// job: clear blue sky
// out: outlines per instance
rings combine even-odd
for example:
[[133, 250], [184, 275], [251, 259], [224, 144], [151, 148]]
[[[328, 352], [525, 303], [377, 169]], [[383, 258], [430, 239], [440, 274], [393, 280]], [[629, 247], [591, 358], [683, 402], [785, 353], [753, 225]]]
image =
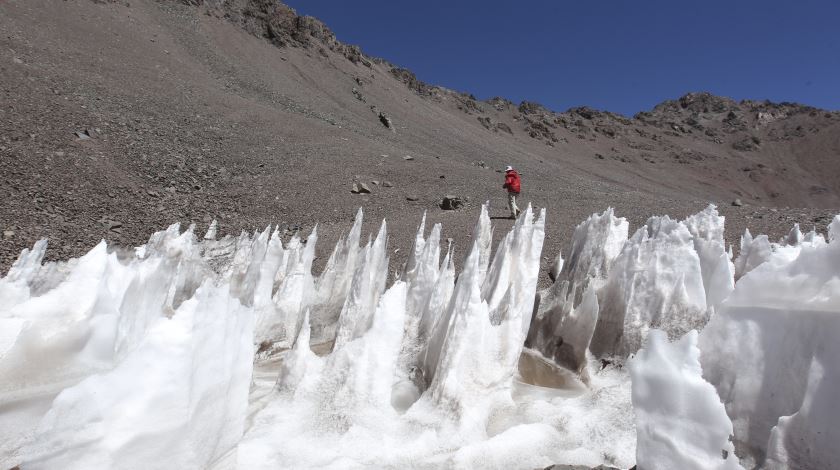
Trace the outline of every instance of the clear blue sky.
[[414, 71], [420, 80], [475, 94], [480, 100], [499, 95], [515, 101], [528, 100], [540, 102], [558, 112], [582, 104], [630, 115], [690, 91], [706, 91], [738, 99], [769, 99], [775, 101], [793, 101], [833, 110], [840, 110], [840, 0], [730, 0], [726, 1], [594, 0], [486, 1], [446, 0], [404, 1], [394, 0], [287, 0], [300, 13], [314, 16], [324, 21], [343, 42], [360, 45], [367, 54], [384, 58]]

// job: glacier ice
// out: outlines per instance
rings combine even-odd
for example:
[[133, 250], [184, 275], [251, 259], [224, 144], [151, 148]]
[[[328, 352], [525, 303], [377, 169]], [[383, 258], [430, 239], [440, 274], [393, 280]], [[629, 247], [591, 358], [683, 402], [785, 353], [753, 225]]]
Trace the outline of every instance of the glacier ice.
[[195, 469], [208, 468], [235, 450], [243, 429], [251, 371], [253, 320], [244, 307], [225, 292], [208, 286], [199, 287], [194, 297], [182, 303], [171, 318], [159, 317], [149, 327], [143, 341], [112, 370], [87, 377], [79, 383], [60, 392], [38, 425], [33, 438], [21, 451], [26, 468], [61, 468], [76, 469], [99, 468], [172, 468]]
[[734, 454], [734, 448], [729, 439], [732, 432], [732, 424], [713, 386], [702, 378], [697, 342], [698, 332], [693, 330], [669, 344], [665, 332], [654, 330], [649, 333], [647, 345], [629, 362], [632, 380], [632, 399], [636, 417], [637, 443], [637, 466], [644, 469], [657, 470], [684, 469], [688, 470], [739, 469], [743, 470]]
[[666, 332], [672, 340], [693, 329], [702, 328], [716, 308], [734, 288], [734, 268], [723, 242], [724, 218], [719, 216], [714, 206], [710, 205], [705, 210], [682, 221], [674, 220], [667, 216], [653, 217], [630, 237], [612, 264], [607, 281], [599, 291], [600, 313], [590, 348], [596, 356], [616, 356], [625, 357], [641, 348], [650, 328], [656, 328]]
[[827, 468], [837, 463], [834, 398], [840, 390], [835, 336], [840, 332], [840, 216], [831, 224], [828, 237], [795, 228], [779, 243], [745, 232], [737, 259], [724, 247], [724, 220], [713, 205], [683, 221], [654, 216], [629, 237], [629, 223], [609, 210], [590, 217], [575, 229], [571, 248], [552, 258], [552, 285], [537, 292], [546, 214], [527, 208], [493, 250], [493, 229], [486, 205], [481, 208], [461, 272], [456, 276], [454, 246], [442, 244], [444, 227], [421, 220], [406, 264], [389, 285], [388, 224], [363, 243], [361, 208], [350, 231], [338, 239], [320, 275], [312, 271], [319, 231], [287, 238], [276, 228], [220, 238], [215, 220], [203, 237], [174, 224], [132, 251], [100, 244], [79, 259], [45, 264], [46, 240], [24, 251], [0, 283], [0, 468], [333, 468], [539, 468], [558, 463], [649, 468], [738, 468], [738, 463], [766, 468]]
[[587, 381], [586, 354], [599, 318], [599, 303], [595, 294], [606, 281], [611, 266], [620, 253], [628, 237], [629, 223], [623, 218], [615, 217], [613, 209], [609, 208], [601, 214], [594, 214], [575, 228], [568, 262], [559, 255], [552, 265], [554, 284], [539, 293], [537, 310], [533, 318], [525, 344], [580, 375]]
[[[840, 355], [837, 338], [840, 333], [840, 246], [837, 242], [840, 216], [830, 225], [829, 244], [817, 236], [809, 241], [789, 239], [790, 245], [776, 247], [766, 260], [745, 274], [701, 334], [700, 345], [704, 375], [717, 389], [724, 402], [734, 426], [736, 450], [741, 457], [758, 465], [766, 464], [774, 468], [827, 468], [824, 462], [838, 462], [840, 452], [836, 445], [825, 445], [828, 439], [837, 436], [834, 425], [840, 417], [835, 406], [826, 406], [826, 397], [840, 394], [837, 359]], [[823, 404], [817, 414], [814, 407]]]
[[598, 356], [618, 355], [627, 356], [640, 348], [650, 328], [658, 328], [667, 332], [671, 337], [678, 336], [694, 328], [701, 327], [707, 319], [707, 305], [700, 258], [694, 247], [694, 238], [684, 224], [665, 216], [652, 218], [629, 239], [612, 265], [608, 279], [602, 291], [599, 318], [590, 348]]

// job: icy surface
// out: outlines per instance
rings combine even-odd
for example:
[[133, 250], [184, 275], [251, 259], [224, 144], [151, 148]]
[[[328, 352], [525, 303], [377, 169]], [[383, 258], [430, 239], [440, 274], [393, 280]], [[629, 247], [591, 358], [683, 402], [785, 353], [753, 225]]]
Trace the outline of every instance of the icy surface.
[[[610, 210], [590, 217], [576, 228], [568, 258], [542, 253], [545, 216], [528, 208], [493, 249], [493, 228], [485, 206], [480, 210], [462, 271], [456, 274], [454, 247], [441, 244], [445, 228], [420, 221], [407, 264], [389, 285], [388, 224], [363, 238], [361, 209], [351, 230], [334, 247], [322, 273], [311, 272], [319, 233], [295, 234], [285, 241], [277, 227], [220, 238], [217, 222], [202, 237], [177, 225], [152, 235], [146, 244], [130, 251], [99, 244], [80, 259], [44, 264], [45, 240], [26, 250], [0, 283], [0, 468], [310, 468], [543, 468], [552, 464], [630, 467], [638, 462], [640, 468], [737, 468], [736, 454], [748, 468], [828, 468], [838, 461], [835, 398], [840, 392], [837, 337], [840, 333], [840, 216], [830, 226], [828, 237], [796, 228], [778, 244], [746, 234], [736, 261], [723, 245], [724, 220], [712, 206], [683, 221], [654, 216], [629, 239], [629, 225]], [[554, 285], [537, 294], [537, 279], [542, 257], [553, 258]], [[694, 330], [703, 328], [697, 349]]]
[[538, 297], [539, 303], [528, 333], [526, 345], [539, 351], [559, 364], [581, 375], [587, 381], [586, 354], [598, 320], [599, 304], [596, 295], [598, 289], [605, 283], [613, 261], [619, 254], [627, 239], [629, 225], [626, 219], [615, 217], [611, 208], [600, 214], [594, 214], [576, 227], [568, 262], [559, 253], [552, 266], [554, 285], [540, 292]]
[[609, 277], [599, 296], [601, 307], [597, 325], [591, 345], [592, 352], [598, 356], [620, 355], [626, 356], [640, 349], [650, 328], [658, 328], [667, 332], [671, 338], [677, 337], [692, 329], [702, 327], [708, 318], [706, 298], [700, 257], [695, 249], [694, 238], [684, 223], [665, 217], [653, 217], [629, 239], [610, 270]]
[[34, 438], [21, 452], [27, 468], [54, 468], [77, 469], [104, 468], [173, 468], [194, 469], [207, 468], [235, 449], [242, 432], [251, 372], [253, 319], [239, 302], [232, 299], [223, 291], [206, 286], [199, 289], [194, 298], [182, 303], [171, 319], [161, 316], [149, 327], [145, 339], [116, 367], [108, 372], [91, 376], [74, 386], [65, 389], [57, 396], [36, 430]]
[[594, 214], [575, 228], [573, 237], [572, 248], [569, 253], [569, 259], [562, 266], [558, 279], [569, 281], [570, 285], [577, 287], [581, 294], [591, 280], [597, 282], [606, 279], [613, 261], [620, 253], [628, 237], [629, 229], [629, 224], [626, 219], [614, 216], [614, 209], [610, 208], [601, 214]]
[[683, 469], [687, 470], [742, 469], [733, 452], [734, 448], [729, 438], [732, 433], [732, 425], [713, 386], [702, 378], [697, 345], [697, 331], [692, 331], [670, 344], [664, 332], [655, 330], [650, 333], [647, 345], [629, 362], [632, 380], [632, 399], [636, 417], [637, 443], [637, 467], [649, 470]]
[[772, 254], [772, 248], [767, 235], [760, 235], [753, 237], [748, 229], [741, 237], [739, 254], [735, 261], [735, 276], [738, 280], [744, 275], [769, 259]]
[[777, 248], [767, 260], [750, 271], [738, 281], [735, 289], [702, 333], [700, 343], [704, 375], [717, 389], [734, 424], [736, 449], [742, 458], [762, 465], [766, 456], [778, 468], [829, 468], [840, 461], [840, 447], [826, 444], [837, 436], [836, 423], [840, 421], [840, 410], [827, 397], [840, 395], [838, 335], [840, 337], [840, 246], [837, 217], [831, 226], [830, 243], [825, 243], [821, 238]]

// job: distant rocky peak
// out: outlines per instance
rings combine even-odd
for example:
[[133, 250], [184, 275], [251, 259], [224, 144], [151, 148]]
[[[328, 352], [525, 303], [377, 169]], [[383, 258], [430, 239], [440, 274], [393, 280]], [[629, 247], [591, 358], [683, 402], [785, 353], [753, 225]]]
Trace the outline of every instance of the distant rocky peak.
[[708, 92], [693, 92], [684, 95], [676, 100], [667, 100], [655, 106], [652, 112], [654, 114], [680, 114], [703, 113], [723, 113], [739, 108], [738, 103], [730, 98], [714, 95]]
[[253, 35], [266, 38], [274, 44], [281, 47], [298, 47], [318, 49], [323, 55], [329, 50], [342, 55], [352, 62], [370, 67], [372, 62], [360, 51], [358, 46], [344, 44], [338, 41], [333, 31], [321, 21], [311, 16], [301, 16], [292, 8], [277, 0], [181, 0], [186, 4], [203, 6], [210, 11], [215, 11], [221, 16], [238, 25]]

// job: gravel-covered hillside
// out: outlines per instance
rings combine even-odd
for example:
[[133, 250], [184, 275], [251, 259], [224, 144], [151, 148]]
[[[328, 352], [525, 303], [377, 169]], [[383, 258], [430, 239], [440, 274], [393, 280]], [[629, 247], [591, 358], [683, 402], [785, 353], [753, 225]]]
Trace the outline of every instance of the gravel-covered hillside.
[[[536, 103], [514, 103], [498, 97], [482, 102], [473, 96], [423, 83], [411, 72], [341, 42], [317, 19], [299, 16], [282, 4], [264, 0], [185, 2], [137, 0], [119, 2], [12, 0], [0, 3], [0, 187], [1, 270], [5, 271], [21, 249], [42, 237], [50, 237], [49, 258], [79, 256], [103, 237], [127, 246], [140, 243], [152, 232], [176, 221], [204, 226], [217, 217], [221, 233], [237, 233], [279, 222], [289, 234], [319, 225], [321, 261], [360, 206], [367, 211], [367, 232], [386, 217], [392, 234], [391, 248], [397, 261], [402, 261], [424, 210], [432, 222], [444, 222], [444, 238], [453, 238], [458, 253], [463, 256], [480, 202], [490, 200], [495, 225], [509, 226], [500, 170], [510, 163], [523, 174], [523, 199], [548, 210], [546, 258], [565, 248], [575, 224], [593, 212], [612, 206], [636, 228], [653, 214], [689, 215], [713, 201], [726, 216], [731, 243], [745, 227], [779, 237], [798, 221], [804, 229], [823, 228], [840, 206], [840, 114], [788, 103], [735, 100], [694, 92], [631, 118], [583, 107], [556, 113]], [[437, 205], [446, 194], [466, 199], [463, 209], [443, 212]], [[368, 186], [370, 194], [351, 194], [354, 183]]]

